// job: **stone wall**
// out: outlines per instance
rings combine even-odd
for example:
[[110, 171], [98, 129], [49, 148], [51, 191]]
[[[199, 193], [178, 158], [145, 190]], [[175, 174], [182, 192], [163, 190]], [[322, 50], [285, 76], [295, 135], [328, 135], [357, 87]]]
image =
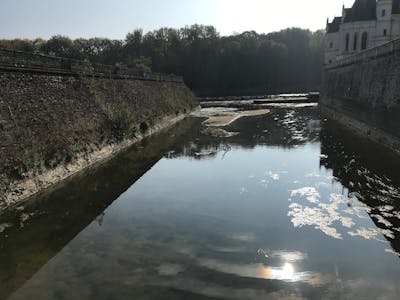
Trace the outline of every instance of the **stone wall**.
[[112, 154], [160, 128], [173, 123], [197, 106], [195, 98], [189, 89], [179, 80], [158, 80], [142, 78], [138, 80], [131, 76], [120, 77], [120, 75], [106, 76], [99, 74], [84, 75], [72, 72], [68, 73], [36, 69], [12, 68], [4, 68], [0, 67], [0, 210], [31, 195]]
[[154, 81], [177, 82], [183, 82], [183, 78], [171, 74], [149, 73], [138, 70], [120, 66], [114, 66], [99, 64], [94, 64], [87, 61], [82, 61], [64, 58], [12, 50], [0, 48], [0, 68], [4, 70], [20, 70], [33, 72], [34, 71], [62, 74], [78, 75], [90, 71], [93, 76], [103, 76], [125, 78], [134, 78], [139, 80]]
[[400, 138], [400, 46], [399, 40], [395, 42], [373, 49], [328, 66], [325, 70], [324, 87], [321, 99], [321, 109], [332, 118], [362, 134], [372, 140], [382, 144], [398, 153]]

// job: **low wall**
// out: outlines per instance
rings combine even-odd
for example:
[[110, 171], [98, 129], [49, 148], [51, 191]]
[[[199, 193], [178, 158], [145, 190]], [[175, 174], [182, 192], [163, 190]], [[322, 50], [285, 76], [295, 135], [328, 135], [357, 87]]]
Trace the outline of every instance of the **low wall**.
[[108, 157], [154, 131], [169, 125], [181, 119], [183, 115], [191, 111], [198, 104], [191, 92], [181, 81], [168, 76], [145, 77], [137, 78], [131, 75], [111, 74], [106, 75], [92, 71], [90, 75], [72, 71], [65, 72], [54, 67], [50, 72], [47, 64], [45, 69], [36, 64], [35, 70], [30, 66], [0, 67], [0, 210], [21, 200], [79, 171], [95, 162]]
[[369, 50], [326, 67], [324, 74], [324, 86], [322, 96], [320, 101], [322, 109], [328, 116], [370, 139], [398, 152], [400, 139], [400, 41], [394, 41], [382, 46]]
[[33, 72], [37, 71], [42, 73], [44, 72], [51, 73], [75, 75], [90, 71], [92, 76], [104, 76], [116, 78], [116, 77], [150, 81], [179, 82], [182, 83], [184, 78], [169, 74], [154, 73], [149, 73], [138, 70], [122, 67], [98, 64], [93, 64], [83, 61], [31, 53], [0, 48], [0, 69], [16, 71], [21, 70], [24, 72]]

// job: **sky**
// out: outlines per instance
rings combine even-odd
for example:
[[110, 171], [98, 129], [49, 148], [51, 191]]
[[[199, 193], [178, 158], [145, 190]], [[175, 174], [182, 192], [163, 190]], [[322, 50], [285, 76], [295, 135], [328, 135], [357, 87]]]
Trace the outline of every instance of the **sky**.
[[178, 28], [193, 24], [214, 25], [223, 36], [250, 30], [254, 30], [260, 33], [268, 33], [290, 27], [298, 27], [316, 30], [325, 28], [327, 17], [331, 18], [341, 14], [342, 5], [351, 6], [354, 0], [140, 0], [0, 0], [0, 38], [48, 38], [54, 35], [60, 34], [75, 38], [105, 37], [115, 39], [123, 39], [127, 33], [141, 27], [145, 32], [163, 27], [171, 27]]

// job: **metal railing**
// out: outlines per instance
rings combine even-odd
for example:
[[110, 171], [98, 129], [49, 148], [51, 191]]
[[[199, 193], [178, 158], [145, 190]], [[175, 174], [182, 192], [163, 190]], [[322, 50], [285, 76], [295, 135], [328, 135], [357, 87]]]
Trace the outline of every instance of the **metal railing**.
[[[26, 52], [0, 48], [0, 68], [15, 69], [22, 69], [36, 71], [62, 73], [81, 74], [87, 64], [83, 61], [58, 57]], [[183, 78], [178, 76], [152, 72], [151, 73], [124, 67], [99, 64], [91, 64], [93, 75], [97, 76], [122, 77], [143, 80], [173, 82], [183, 82]]]
[[391, 54], [395, 52], [400, 51], [400, 38], [395, 40], [391, 41], [379, 46], [366, 50], [356, 54], [352, 55], [330, 64], [326, 65], [326, 69], [332, 69], [349, 65], [353, 64], [370, 59], [373, 59]]

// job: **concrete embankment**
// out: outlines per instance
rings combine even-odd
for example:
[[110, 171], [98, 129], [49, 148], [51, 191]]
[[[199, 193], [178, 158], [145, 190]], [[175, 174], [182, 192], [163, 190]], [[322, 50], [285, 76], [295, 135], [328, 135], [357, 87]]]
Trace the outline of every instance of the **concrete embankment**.
[[365, 137], [386, 147], [400, 155], [400, 47], [400, 41], [394, 41], [380, 47], [369, 50], [327, 66], [325, 70], [324, 83], [324, 88], [320, 102], [321, 109], [326, 115]]
[[171, 125], [181, 119], [198, 105], [194, 96], [180, 78], [158, 74], [149, 74], [114, 71], [106, 66], [87, 66], [85, 63], [17, 52], [0, 51], [0, 210], [20, 201], [55, 183], [60, 181], [85, 168], [116, 153], [120, 150], [164, 127]]

